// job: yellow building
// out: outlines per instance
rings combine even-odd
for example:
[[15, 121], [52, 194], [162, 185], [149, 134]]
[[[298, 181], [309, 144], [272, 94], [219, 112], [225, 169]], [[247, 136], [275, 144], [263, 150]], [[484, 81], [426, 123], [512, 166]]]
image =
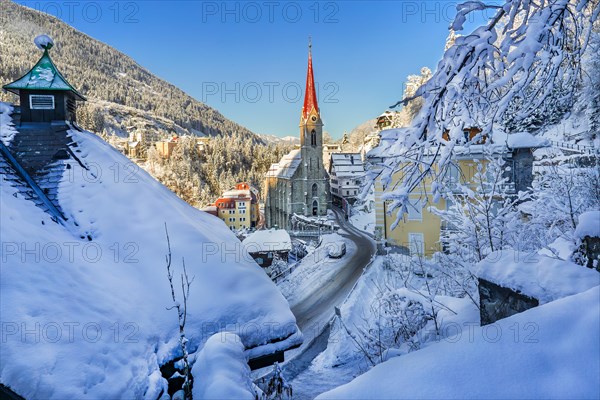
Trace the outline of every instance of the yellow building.
[[215, 202], [217, 216], [222, 219], [231, 230], [237, 230], [255, 228], [257, 225], [260, 217], [258, 199], [258, 191], [245, 182], [237, 184], [235, 188], [227, 191], [223, 193], [222, 197]]
[[[430, 256], [435, 252], [444, 250], [445, 245], [442, 240], [444, 230], [451, 229], [430, 209], [447, 210], [451, 205], [448, 201], [441, 197], [437, 202], [433, 202], [432, 179], [428, 178], [415, 190], [409, 194], [408, 212], [402, 215], [399, 223], [392, 229], [396, 221], [398, 209], [389, 212], [390, 201], [383, 201], [384, 190], [380, 173], [377, 178], [374, 182], [374, 195], [376, 219], [375, 237], [387, 246], [397, 246], [409, 250], [411, 254]], [[502, 144], [486, 146], [487, 145], [455, 146], [454, 156], [443, 178], [445, 191], [452, 190], [457, 182], [475, 189], [476, 185], [473, 181], [479, 163], [485, 167], [487, 154], [492, 150], [494, 157], [502, 157], [506, 163], [505, 175], [509, 180], [510, 190], [514, 191], [525, 190], [531, 186], [532, 179], [533, 151], [536, 147], [542, 147], [546, 145], [534, 139], [517, 140], [519, 137], [523, 139], [523, 135], [512, 137], [504, 135]], [[396, 187], [401, 179], [400, 173], [392, 175], [390, 187]], [[378, 165], [374, 165], [370, 168], [378, 169]]]
[[[408, 212], [402, 215], [401, 220], [395, 228], [393, 228], [397, 217], [398, 209], [389, 212], [389, 201], [382, 201], [384, 190], [380, 177], [375, 182], [375, 201], [376, 223], [375, 231], [377, 239], [382, 239], [386, 245], [398, 246], [408, 249], [411, 254], [418, 254], [429, 256], [438, 251], [442, 251], [443, 243], [439, 240], [446, 226], [437, 215], [430, 211], [430, 206], [442, 210], [447, 210], [450, 205], [443, 197], [434, 203], [431, 185], [432, 180], [428, 177], [420, 188], [410, 193], [409, 198]], [[476, 169], [475, 157], [468, 159], [456, 160], [449, 166], [446, 183], [459, 182], [466, 184], [471, 181]], [[395, 174], [392, 179], [392, 185], [398, 183], [401, 175]]]

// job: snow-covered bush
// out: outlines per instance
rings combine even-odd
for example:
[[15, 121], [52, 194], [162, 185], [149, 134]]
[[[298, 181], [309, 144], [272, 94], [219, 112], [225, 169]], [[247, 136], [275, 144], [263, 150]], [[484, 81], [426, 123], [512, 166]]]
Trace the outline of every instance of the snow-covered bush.
[[527, 206], [527, 210], [531, 215], [527, 224], [523, 226], [525, 236], [537, 248], [545, 248], [553, 252], [556, 256], [565, 258], [551, 245], [558, 240], [569, 243], [573, 250], [579, 243], [574, 234], [579, 216], [586, 211], [600, 209], [600, 163], [594, 166], [580, 168], [567, 164], [545, 167], [542, 173], [538, 175], [533, 184], [532, 200]]
[[427, 324], [432, 318], [424, 308], [421, 299], [416, 298], [415, 293], [403, 288], [392, 290], [388, 288], [380, 288], [380, 294], [374, 300], [368, 309], [364, 310], [363, 319], [366, 325], [357, 329], [358, 340], [361, 344], [360, 349], [364, 351], [365, 357], [374, 365], [384, 360], [384, 354], [390, 349], [397, 349], [402, 348], [409, 352], [420, 348], [420, 341], [417, 335]]
[[287, 381], [283, 375], [282, 367], [276, 362], [272, 372], [268, 379], [263, 378], [258, 382], [258, 386], [262, 391], [261, 400], [291, 400], [293, 396], [293, 388]]
[[478, 306], [476, 281], [468, 269], [459, 264], [455, 265], [452, 258], [438, 254], [433, 258], [413, 257], [392, 254], [380, 258], [378, 265], [358, 291], [369, 293], [355, 306], [354, 316], [339, 318], [336, 323], [340, 325], [341, 330], [355, 348], [355, 356], [371, 367], [386, 360], [391, 354], [398, 355], [414, 351], [447, 335], [446, 324], [460, 316], [472, 314], [466, 310], [476, 311]]

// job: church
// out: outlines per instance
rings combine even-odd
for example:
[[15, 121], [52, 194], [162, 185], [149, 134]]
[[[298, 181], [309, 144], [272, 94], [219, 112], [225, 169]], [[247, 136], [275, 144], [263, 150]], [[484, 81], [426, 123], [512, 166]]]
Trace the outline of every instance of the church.
[[311, 47], [309, 44], [308, 66], [305, 95], [300, 122], [300, 148], [293, 150], [282, 158], [278, 163], [272, 164], [266, 175], [265, 190], [265, 223], [268, 228], [275, 227], [290, 230], [292, 223], [293, 214], [309, 217], [325, 216], [330, 205], [329, 186], [328, 175], [323, 163], [323, 124], [318, 106], [312, 63]]

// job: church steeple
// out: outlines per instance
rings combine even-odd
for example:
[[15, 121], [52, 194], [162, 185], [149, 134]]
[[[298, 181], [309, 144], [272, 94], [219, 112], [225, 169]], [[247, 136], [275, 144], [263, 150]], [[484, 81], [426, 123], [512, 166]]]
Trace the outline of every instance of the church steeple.
[[308, 48], [309, 52], [308, 57], [308, 66], [306, 82], [305, 95], [304, 104], [302, 110], [302, 118], [303, 122], [307, 121], [311, 114], [315, 115], [319, 118], [319, 110], [317, 100], [316, 90], [314, 80], [313, 68], [312, 63], [312, 43], [309, 37], [309, 43]]

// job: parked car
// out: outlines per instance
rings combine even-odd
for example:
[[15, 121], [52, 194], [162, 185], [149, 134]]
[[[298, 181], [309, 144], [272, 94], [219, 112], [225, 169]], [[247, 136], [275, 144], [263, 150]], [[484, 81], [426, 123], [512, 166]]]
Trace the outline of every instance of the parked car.
[[331, 258], [338, 259], [342, 257], [346, 254], [346, 244], [344, 243], [337, 243], [334, 245], [329, 247], [328, 250], [328, 254], [329, 258]]

